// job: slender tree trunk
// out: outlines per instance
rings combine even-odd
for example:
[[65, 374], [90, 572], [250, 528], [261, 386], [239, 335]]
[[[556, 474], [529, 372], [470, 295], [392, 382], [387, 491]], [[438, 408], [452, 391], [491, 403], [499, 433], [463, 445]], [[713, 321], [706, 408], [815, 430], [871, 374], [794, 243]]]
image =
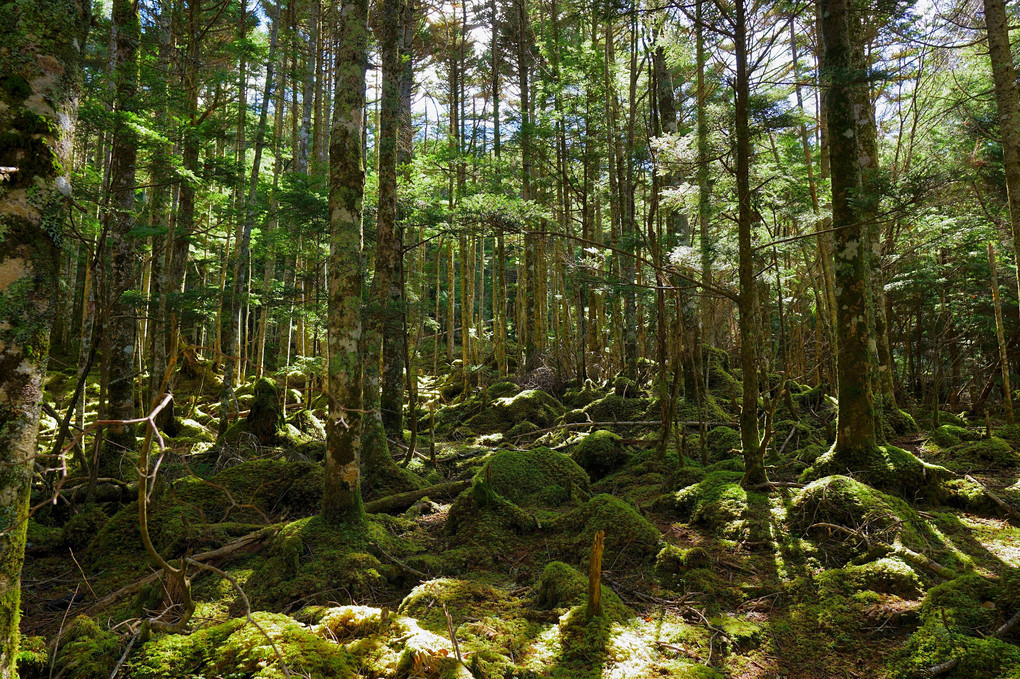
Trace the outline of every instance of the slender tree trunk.
[[999, 283], [998, 279], [996, 253], [993, 243], [989, 242], [987, 248], [990, 271], [992, 296], [995, 315], [998, 349], [1002, 376], [1003, 392], [1003, 404], [1008, 424], [1013, 424], [1015, 420], [1012, 399], [1009, 363], [1004, 330], [1003, 316], [999, 293]]
[[362, 293], [362, 223], [365, 173], [362, 139], [364, 129], [365, 79], [368, 57], [368, 0], [345, 0], [339, 9], [335, 78], [334, 107], [330, 140], [330, 182], [329, 191], [330, 233], [328, 322], [329, 374], [326, 466], [324, 482], [323, 517], [333, 524], [361, 522], [365, 516], [361, 495], [361, 463], [362, 357], [359, 345], [362, 335], [361, 303]]
[[[999, 122], [1013, 242], [1014, 255], [1020, 265], [1020, 96], [1018, 92], [1017, 77], [1010, 44], [1009, 27], [1005, 0], [984, 0], [984, 11]], [[1018, 289], [1020, 289], [1020, 268], [1018, 268]]]
[[744, 483], [748, 485], [758, 485], [767, 481], [760, 443], [758, 420], [758, 403], [759, 391], [758, 380], [759, 358], [757, 350], [757, 289], [754, 271], [752, 240], [752, 214], [750, 176], [750, 163], [751, 149], [749, 110], [750, 87], [749, 82], [745, 4], [744, 0], [737, 0], [735, 10], [734, 39], [736, 68], [735, 100], [736, 156], [736, 180], [738, 196], [738, 248], [740, 360], [743, 390], [740, 417], [741, 441], [745, 465]]
[[858, 136], [862, 122], [867, 115], [858, 92], [862, 64], [855, 63], [855, 51], [850, 39], [850, 22], [857, 19], [849, 16], [847, 0], [820, 0], [822, 36], [824, 41], [823, 72], [829, 81], [826, 105], [830, 150], [834, 242], [838, 356], [838, 425], [834, 454], [838, 462], [851, 468], [868, 463], [871, 451], [876, 447], [875, 416], [868, 366], [869, 360], [867, 309], [868, 255], [866, 227], [862, 223], [862, 210], [853, 197], [862, 187], [861, 168], [869, 161], [861, 158], [862, 150]]
[[[104, 353], [107, 401], [106, 415], [107, 419], [131, 419], [135, 417], [134, 379], [135, 371], [135, 340], [136, 322], [134, 305], [127, 302], [129, 289], [136, 286], [138, 273], [137, 240], [131, 233], [135, 225], [135, 187], [137, 140], [131, 119], [138, 111], [137, 91], [138, 83], [138, 48], [140, 40], [140, 24], [137, 0], [115, 0], [112, 9], [112, 20], [116, 118], [113, 134], [110, 181], [111, 201], [109, 237], [110, 271], [108, 286], [108, 326], [106, 334], [110, 351]], [[105, 445], [100, 465], [91, 469], [90, 490], [94, 488], [95, 479], [100, 467], [107, 471], [115, 470], [114, 458], [135, 448], [135, 428], [130, 425], [116, 425], [107, 429], [104, 436]]]
[[71, 191], [65, 168], [69, 168], [86, 33], [91, 21], [89, 3], [82, 0], [54, 0], [50, 2], [20, 3], [17, 8], [7, 3], [4, 22], [0, 22], [0, 42], [11, 57], [0, 60], [0, 82], [4, 83], [4, 96], [0, 98], [0, 123], [7, 139], [0, 153], [0, 166], [16, 168], [7, 179], [0, 182], [0, 308], [6, 310], [0, 328], [0, 679], [15, 679], [19, 646], [20, 580], [24, 556], [30, 488], [33, 475], [42, 393], [49, 351], [49, 334], [57, 308], [52, 302], [52, 292], [57, 288], [62, 231]]

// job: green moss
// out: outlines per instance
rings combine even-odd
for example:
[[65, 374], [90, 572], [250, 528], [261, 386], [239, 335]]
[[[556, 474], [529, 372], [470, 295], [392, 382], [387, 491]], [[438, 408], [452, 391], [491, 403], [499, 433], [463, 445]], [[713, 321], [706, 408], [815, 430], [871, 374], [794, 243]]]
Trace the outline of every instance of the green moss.
[[64, 545], [80, 553], [106, 524], [109, 519], [104, 511], [95, 505], [89, 505], [73, 516], [63, 527], [61, 535]]
[[522, 422], [529, 422], [539, 428], [552, 426], [558, 417], [564, 413], [564, 407], [555, 398], [543, 391], [536, 389], [529, 389], [512, 396], [493, 399], [488, 408], [467, 420], [466, 424], [474, 433], [485, 434], [509, 431], [512, 427]]
[[[834, 524], [890, 544], [899, 536], [905, 545], [913, 549], [926, 549], [926, 544], [922, 538], [922, 521], [914, 509], [901, 499], [884, 493], [848, 477], [835, 475], [818, 480], [805, 487], [794, 498], [787, 516], [792, 528], [813, 534], [834, 547], [831, 556], [846, 558], [864, 547], [864, 539], [856, 540], [846, 534], [826, 527], [814, 528], [815, 524]], [[842, 554], [843, 547], [849, 551]]]
[[701, 547], [682, 548], [671, 544], [662, 548], [656, 556], [655, 565], [655, 572], [658, 578], [668, 585], [675, 587], [690, 570], [709, 568], [712, 562], [707, 552]]
[[[584, 470], [570, 457], [546, 448], [536, 448], [525, 451], [511, 450], [501, 451], [493, 455], [475, 477], [475, 486], [482, 486], [514, 503], [522, 506], [537, 505], [560, 505], [571, 497], [585, 497], [590, 493], [588, 477]], [[553, 487], [570, 490], [565, 494], [548, 491]]]
[[713, 460], [719, 460], [730, 455], [733, 450], [739, 451], [741, 447], [740, 436], [739, 432], [731, 428], [723, 426], [719, 426], [709, 431], [707, 435], [707, 446]]
[[593, 539], [598, 530], [605, 531], [605, 559], [627, 557], [638, 560], [650, 560], [658, 550], [660, 532], [631, 505], [611, 495], [601, 494], [595, 496], [585, 504], [558, 518], [550, 526], [561, 535], [561, 553], [569, 555], [572, 562], [587, 564]]
[[884, 558], [864, 564], [847, 566], [822, 572], [818, 578], [819, 588], [823, 595], [836, 593], [848, 596], [860, 590], [869, 590], [881, 593], [896, 595], [904, 599], [917, 599], [922, 591], [921, 583], [916, 573], [904, 562], [897, 558]]
[[1013, 449], [1009, 442], [996, 436], [963, 444], [951, 450], [947, 455], [948, 461], [955, 466], [989, 466], [1011, 468], [1020, 464], [1020, 456]]
[[564, 403], [577, 409], [581, 409], [593, 402], [605, 396], [605, 393], [601, 390], [590, 380], [586, 380], [583, 386], [579, 389], [568, 390], [564, 395]]
[[[546, 565], [535, 587], [535, 598], [539, 607], [545, 609], [560, 609], [569, 608], [586, 602], [588, 595], [588, 577], [566, 563], [555, 561]], [[610, 610], [610, 616], [622, 619], [631, 614], [618, 595], [605, 585], [601, 585], [601, 597], [603, 608]]]
[[627, 460], [627, 455], [621, 437], [614, 433], [603, 430], [598, 430], [585, 436], [574, 448], [572, 452], [572, 457], [589, 475], [593, 480], [597, 480], [620, 468]]
[[892, 445], [873, 447], [852, 458], [837, 455], [835, 447], [817, 459], [815, 463], [801, 475], [801, 482], [808, 483], [832, 475], [852, 473], [854, 477], [873, 487], [905, 497], [916, 499], [923, 497], [934, 500], [941, 500], [945, 495], [944, 481], [952, 477], [952, 473], [943, 467], [925, 462], [909, 452]]
[[63, 532], [61, 528], [45, 526], [37, 522], [33, 519], [29, 519], [27, 524], [26, 541], [26, 548], [54, 548], [60, 546], [63, 542]]
[[20, 103], [26, 99], [31, 95], [32, 91], [31, 85], [23, 75], [17, 73], [8, 76], [0, 80], [0, 88], [8, 101], [14, 104]]
[[942, 447], [951, 447], [959, 444], [965, 440], [972, 440], [979, 437], [966, 428], [951, 424], [944, 424], [932, 431], [930, 437], [936, 444]]
[[976, 513], [993, 513], [997, 511], [997, 506], [987, 495], [979, 484], [965, 478], [949, 480], [946, 484], [949, 493], [948, 504]]
[[22, 679], [42, 679], [48, 676], [49, 654], [44, 637], [37, 636], [23, 636], [20, 641], [16, 662], [18, 676]]
[[108, 679], [120, 654], [120, 638], [114, 633], [103, 629], [93, 620], [85, 616], [78, 616], [66, 631], [53, 665], [56, 672], [79, 679]]
[[741, 618], [729, 616], [720, 616], [709, 619], [709, 623], [714, 627], [723, 631], [728, 641], [733, 644], [740, 650], [745, 650], [756, 648], [762, 641], [762, 627], [754, 622]]
[[710, 527], [723, 537], [734, 538], [744, 536], [751, 527], [747, 521], [749, 501], [764, 503], [764, 496], [746, 491], [741, 484], [744, 475], [738, 471], [713, 471], [706, 474], [703, 480], [670, 495], [660, 497], [655, 506], [675, 513], [679, 519]]
[[633, 421], [641, 418], [643, 414], [648, 408], [649, 400], [644, 398], [626, 397], [613, 393], [589, 404], [582, 408], [592, 422], [614, 422]]
[[398, 613], [415, 619], [424, 628], [439, 634], [446, 634], [448, 629], [444, 609], [448, 610], [457, 625], [467, 620], [478, 619], [484, 616], [512, 617], [521, 609], [521, 601], [504, 590], [489, 584], [472, 580], [452, 578], [439, 578], [419, 584], [404, 598], [398, 609]]
[[254, 618], [262, 630], [240, 618], [198, 631], [188, 636], [176, 635], [163, 636], [144, 645], [139, 657], [132, 662], [132, 676], [138, 679], [189, 679], [193, 677], [244, 677], [252, 679], [278, 679], [284, 675], [275, 652], [265, 635], [272, 639], [292, 676], [304, 676], [313, 679], [352, 679], [357, 676], [351, 654], [343, 647], [317, 636], [288, 616], [270, 613], [253, 613]]
[[540, 429], [534, 424], [527, 421], [516, 423], [507, 433], [507, 437], [519, 437], [534, 433]]

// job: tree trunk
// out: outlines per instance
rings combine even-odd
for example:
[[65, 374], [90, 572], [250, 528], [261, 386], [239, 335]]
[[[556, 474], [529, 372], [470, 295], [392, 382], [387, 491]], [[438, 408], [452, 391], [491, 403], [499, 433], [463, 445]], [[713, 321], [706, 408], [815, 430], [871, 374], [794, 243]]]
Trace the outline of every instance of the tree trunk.
[[330, 143], [329, 209], [330, 213], [329, 297], [328, 301], [329, 409], [323, 507], [323, 517], [333, 524], [361, 522], [364, 516], [360, 479], [362, 384], [362, 357], [358, 346], [362, 335], [361, 305], [363, 268], [362, 251], [362, 224], [365, 172], [362, 145], [364, 127], [365, 79], [368, 57], [368, 0], [345, 0], [340, 8], [337, 35], [334, 105]]
[[993, 304], [995, 315], [998, 349], [1002, 376], [1003, 392], [1003, 403], [1008, 424], [1015, 422], [1010, 381], [1009, 363], [1004, 330], [1003, 316], [999, 293], [999, 284], [997, 270], [996, 252], [993, 243], [989, 242], [987, 246]]
[[57, 284], [64, 216], [68, 213], [71, 188], [67, 178], [86, 33], [91, 21], [89, 3], [82, 0], [55, 0], [45, 3], [22, 3], [15, 8], [8, 4], [4, 22], [0, 22], [0, 42], [10, 56], [0, 61], [0, 82], [4, 83], [4, 96], [0, 98], [0, 123], [7, 139], [0, 153], [0, 166], [16, 168], [6, 180], [0, 180], [0, 306], [5, 311], [0, 326], [0, 679], [15, 679], [20, 609], [20, 579], [24, 556], [28, 508], [51, 326], [58, 310], [51, 300]]

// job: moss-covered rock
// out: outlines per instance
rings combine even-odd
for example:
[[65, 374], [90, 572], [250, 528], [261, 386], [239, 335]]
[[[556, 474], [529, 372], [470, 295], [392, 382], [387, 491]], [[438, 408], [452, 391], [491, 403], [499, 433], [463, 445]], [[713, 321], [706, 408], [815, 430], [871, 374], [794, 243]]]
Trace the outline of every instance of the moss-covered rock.
[[656, 507], [674, 513], [681, 520], [700, 524], [718, 531], [721, 536], [731, 538], [743, 537], [749, 529], [749, 504], [753, 502], [764, 506], [766, 501], [764, 496], [744, 489], [741, 484], [743, 477], [742, 471], [719, 471], [708, 472], [702, 480], [675, 493], [662, 496], [657, 500]]
[[351, 655], [344, 647], [322, 638], [288, 616], [279, 614], [258, 612], [253, 614], [257, 627], [243, 618], [201, 629], [189, 635], [171, 635], [161, 636], [145, 644], [131, 663], [131, 676], [135, 679], [190, 679], [194, 677], [244, 677], [250, 679], [279, 679], [285, 676], [276, 653], [277, 649], [292, 676], [304, 676], [313, 679], [354, 679], [357, 675]]
[[583, 409], [592, 422], [617, 422], [634, 421], [641, 418], [648, 407], [649, 399], [636, 397], [624, 397], [614, 393], [586, 405]]
[[589, 475], [595, 481], [618, 469], [626, 463], [628, 456], [621, 438], [617, 434], [603, 430], [598, 430], [585, 436], [574, 448], [572, 452], [572, 457]]
[[962, 466], [999, 467], [1006, 468], [1020, 466], [1020, 456], [1007, 441], [996, 436], [983, 439], [963, 444], [954, 448], [946, 455], [947, 463], [953, 466]]
[[[546, 565], [535, 587], [535, 597], [537, 605], [543, 609], [558, 609], [569, 608], [586, 602], [588, 594], [588, 578], [570, 565], [557, 560]], [[626, 606], [610, 588], [601, 585], [601, 598], [603, 606], [614, 609], [617, 616], [624, 617], [627, 613]]]
[[540, 447], [524, 451], [518, 450], [508, 450], [495, 453], [475, 476], [475, 486], [486, 486], [476, 492], [493, 492], [520, 506], [538, 505], [549, 506], [559, 506], [573, 498], [587, 497], [590, 492], [588, 475], [571, 457], [547, 448]]
[[26, 537], [26, 549], [30, 550], [34, 548], [41, 549], [50, 549], [58, 547], [63, 544], [63, 532], [60, 527], [56, 527], [44, 525], [31, 518], [28, 521]]
[[173, 441], [180, 443], [185, 442], [192, 443], [206, 442], [210, 443], [215, 441], [216, 437], [209, 429], [195, 419], [184, 418], [184, 419], [175, 420], [176, 424], [176, 429]]
[[851, 565], [826, 571], [818, 576], [819, 588], [823, 596], [834, 593], [850, 596], [859, 590], [869, 590], [886, 594], [892, 594], [905, 599], [918, 599], [923, 590], [919, 577], [909, 565], [897, 558], [883, 558], [875, 561], [859, 565]]
[[109, 520], [105, 512], [96, 505], [88, 505], [69, 519], [64, 525], [61, 532], [61, 536], [63, 544], [76, 552], [81, 552], [101, 530]]
[[[868, 540], [875, 540], [891, 545], [898, 536], [906, 546], [915, 549], [925, 549], [922, 537], [923, 524], [915, 510], [900, 498], [886, 494], [849, 477], [835, 475], [820, 479], [806, 486], [794, 498], [788, 513], [788, 521], [794, 529], [819, 536], [835, 547], [829, 555], [847, 559], [853, 554], [866, 549]], [[849, 533], [818, 524], [829, 524], [845, 528]]]
[[592, 380], [586, 380], [580, 389], [568, 389], [564, 395], [564, 403], [576, 409], [581, 409], [606, 395], [604, 391], [599, 389]]
[[707, 433], [707, 446], [713, 460], [719, 460], [730, 455], [733, 450], [739, 451], [741, 447], [740, 433], [732, 428], [724, 426], [720, 426], [714, 428]]
[[605, 554], [612, 555], [603, 558], [630, 557], [634, 559], [649, 561], [657, 552], [661, 533], [631, 505], [611, 495], [600, 493], [583, 505], [556, 519], [550, 526], [560, 535], [560, 551], [570, 562], [587, 564], [594, 536], [600, 530], [605, 531]]
[[958, 445], [964, 441], [978, 440], [980, 435], [965, 428], [951, 424], [943, 424], [930, 433], [931, 440], [941, 447], [947, 448]]
[[102, 628], [93, 620], [80, 614], [66, 630], [54, 662], [54, 670], [59, 673], [77, 679], [108, 679], [120, 655], [120, 638], [114, 633]]
[[305, 409], [297, 412], [285, 421], [305, 435], [316, 441], [325, 441], [326, 437], [326, 432], [324, 423], [310, 410]]
[[945, 494], [944, 482], [953, 476], [952, 472], [941, 466], [928, 463], [907, 451], [892, 445], [876, 446], [853, 459], [848, 459], [837, 454], [834, 447], [817, 459], [813, 465], [802, 473], [801, 482], [809, 483], [827, 476], [852, 473], [855, 478], [877, 489], [913, 499], [925, 498], [937, 501], [943, 499]]
[[658, 552], [655, 561], [655, 572], [658, 578], [670, 586], [676, 586], [686, 573], [692, 570], [709, 568], [712, 562], [707, 552], [701, 547], [682, 548], [675, 545], [667, 545]]
[[514, 438], [526, 436], [535, 432], [539, 431], [539, 427], [528, 421], [524, 421], [516, 424], [506, 433], [508, 437]]
[[536, 389], [529, 389], [514, 395], [493, 399], [488, 408], [467, 420], [466, 424], [474, 433], [485, 434], [509, 431], [512, 427], [522, 422], [529, 422], [539, 428], [552, 426], [565, 409], [554, 397], [543, 391]]
[[283, 412], [276, 383], [271, 379], [264, 377], [257, 380], [253, 387], [253, 398], [246, 419], [248, 423], [248, 431], [256, 437], [260, 444], [266, 446], [275, 444], [284, 423]]

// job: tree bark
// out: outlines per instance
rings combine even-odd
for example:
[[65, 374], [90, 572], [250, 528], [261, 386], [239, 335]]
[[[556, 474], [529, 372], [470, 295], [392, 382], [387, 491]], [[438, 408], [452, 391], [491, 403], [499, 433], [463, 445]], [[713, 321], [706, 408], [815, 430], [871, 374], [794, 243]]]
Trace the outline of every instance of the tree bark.
[[86, 34], [91, 21], [90, 4], [84, 0], [55, 0], [45, 3], [0, 3], [0, 41], [7, 55], [0, 61], [0, 79], [4, 92], [0, 99], [0, 125], [7, 139], [0, 153], [0, 166], [16, 168], [7, 179], [0, 179], [0, 344], [0, 679], [15, 679], [20, 609], [20, 579], [24, 556], [30, 488], [35, 458], [43, 386], [49, 352], [49, 335], [57, 309], [52, 294], [57, 287], [61, 242], [71, 191], [68, 174]]
[[365, 171], [361, 139], [364, 131], [365, 79], [368, 57], [368, 0], [345, 0], [340, 7], [337, 30], [334, 108], [330, 141], [330, 166], [329, 189], [330, 233], [328, 323], [329, 372], [326, 468], [324, 483], [323, 517], [333, 524], [362, 521], [364, 516], [360, 479], [362, 380], [362, 358], [359, 346], [362, 334], [361, 304], [362, 292], [362, 226]]

